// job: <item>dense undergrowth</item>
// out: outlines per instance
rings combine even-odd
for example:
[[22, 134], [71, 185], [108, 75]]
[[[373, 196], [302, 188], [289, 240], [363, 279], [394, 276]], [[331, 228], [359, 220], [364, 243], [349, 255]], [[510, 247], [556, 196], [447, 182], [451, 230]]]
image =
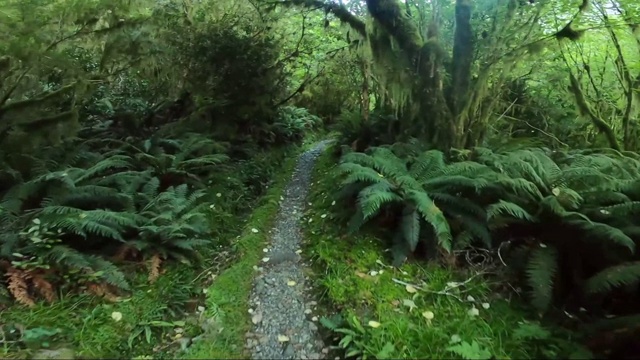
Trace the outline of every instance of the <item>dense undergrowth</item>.
[[[326, 325], [342, 334], [341, 345], [349, 352], [378, 357], [447, 357], [453, 352], [464, 357], [563, 358], [578, 350], [583, 355], [591, 353], [577, 344], [588, 345], [597, 357], [603, 351], [628, 346], [638, 332], [634, 305], [638, 295], [635, 215], [639, 164], [636, 156], [608, 150], [559, 152], [536, 148], [497, 152], [481, 148], [454, 152], [449, 156], [412, 142], [368, 148], [365, 152], [354, 152], [350, 146], [336, 146], [318, 168], [307, 233], [312, 240], [311, 251], [326, 271], [320, 281], [330, 302], [342, 308], [346, 326], [326, 319]], [[575, 331], [571, 342], [531, 321], [539, 317], [556, 332], [558, 324]], [[526, 302], [534, 306], [526, 321], [523, 316]], [[617, 327], [616, 340], [611, 339], [611, 330]], [[422, 343], [426, 333], [433, 339]], [[374, 320], [374, 328], [366, 325]], [[341, 157], [336, 165], [335, 154]]]
[[626, 356], [640, 336], [637, 305], [640, 296], [640, 228], [635, 220], [640, 210], [640, 158], [638, 151], [638, 9], [634, 1], [586, 2], [461, 1], [445, 2], [374, 0], [365, 2], [220, 0], [216, 2], [95, 0], [7, 0], [0, 9], [0, 147], [0, 353], [3, 358], [46, 357], [243, 358], [244, 335], [250, 327], [246, 309], [252, 277], [289, 172], [303, 142], [332, 129], [337, 142], [317, 164], [305, 227], [309, 243], [305, 253], [316, 261], [316, 279], [328, 312], [338, 313], [321, 319], [343, 354], [363, 358], [544, 358]]
[[[30, 250], [40, 244], [39, 238], [30, 237], [24, 248], [12, 250], [13, 256], [28, 254], [42, 262], [37, 264], [23, 264], [14, 259], [10, 271], [17, 275], [9, 279], [8, 288], [27, 308], [12, 307], [1, 312], [8, 329], [18, 326], [13, 346], [6, 346], [4, 351], [11, 352], [28, 342], [37, 347], [43, 344], [70, 343], [79, 356], [94, 358], [169, 352], [201, 332], [200, 325], [186, 315], [202, 305], [203, 289], [213, 277], [242, 254], [232, 246], [243, 225], [245, 216], [252, 208], [251, 204], [263, 195], [264, 188], [280, 170], [283, 160], [295, 154], [295, 148], [284, 148], [255, 158], [248, 162], [216, 166], [217, 184], [202, 192], [199, 197], [179, 194], [186, 187], [169, 188], [154, 199], [164, 206], [165, 212], [153, 215], [156, 220], [141, 220], [140, 228], [127, 230], [148, 236], [148, 243], [143, 235], [128, 241], [119, 241], [112, 245], [92, 250], [102, 256], [86, 255], [62, 240], [65, 233], [56, 230], [58, 241], [50, 246], [45, 242], [57, 239], [44, 238], [38, 252]], [[46, 207], [31, 218], [53, 227], [59, 222], [79, 232], [84, 231], [90, 239], [97, 237], [103, 220], [96, 216], [136, 216], [135, 212], [95, 210], [83, 208], [79, 210], [67, 205], [73, 215], [63, 216]], [[75, 186], [73, 195], [80, 197], [83, 188]], [[202, 200], [188, 207], [183, 204], [188, 200]], [[85, 258], [93, 259], [97, 265], [92, 269]], [[143, 213], [149, 213], [152, 208], [145, 202]], [[75, 273], [77, 277], [70, 280], [64, 277]], [[125, 196], [121, 190], [115, 196]], [[94, 215], [90, 211], [107, 213]], [[106, 298], [106, 303], [95, 296]], [[165, 341], [167, 334], [174, 336]]]
[[347, 214], [335, 194], [335, 187], [340, 181], [336, 163], [331, 154], [326, 154], [320, 160], [314, 175], [314, 188], [310, 198], [312, 205], [306, 215], [305, 233], [309, 240], [307, 252], [314, 258], [322, 299], [328, 309], [338, 308], [339, 312], [322, 319], [323, 324], [339, 336], [335, 344], [349, 356], [361, 356], [377, 358], [561, 358], [584, 351], [568, 333], [542, 325], [518, 298], [513, 298], [510, 294], [495, 292], [495, 286], [500, 284], [487, 278], [492, 269], [482, 268], [481, 263], [467, 269], [447, 267], [434, 263], [409, 262], [398, 269], [390, 264], [393, 258], [385, 249], [385, 243], [379, 232], [371, 228], [359, 234], [351, 234], [346, 223], [339, 220]]
[[259, 35], [273, 19], [255, 23], [245, 7], [225, 4], [184, 4], [176, 2], [8, 2], [0, 5], [0, 31], [11, 35], [0, 46], [0, 255], [0, 349], [3, 358], [52, 357], [175, 357], [209, 329], [204, 321], [205, 294], [215, 276], [245, 254], [239, 236], [250, 213], [264, 195], [286, 160], [295, 157], [303, 138], [323, 125], [320, 118], [301, 108], [287, 104], [297, 80], [288, 76], [289, 61], [279, 50], [285, 39]]

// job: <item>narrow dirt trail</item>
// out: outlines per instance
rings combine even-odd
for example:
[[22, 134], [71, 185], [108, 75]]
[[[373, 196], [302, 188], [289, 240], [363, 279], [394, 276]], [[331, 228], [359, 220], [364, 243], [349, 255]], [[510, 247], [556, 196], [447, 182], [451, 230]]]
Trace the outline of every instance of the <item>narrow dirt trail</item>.
[[323, 152], [329, 141], [322, 141], [301, 155], [288, 185], [281, 199], [280, 209], [271, 233], [271, 240], [259, 269], [259, 274], [255, 279], [250, 301], [251, 306], [250, 315], [254, 327], [252, 332], [247, 334], [246, 346], [250, 352], [252, 359], [324, 359], [326, 350], [318, 332], [318, 318], [313, 314], [316, 303], [307, 296], [310, 292], [305, 284], [304, 265], [299, 255], [302, 238], [300, 223], [304, 211], [312, 173], [317, 157]]

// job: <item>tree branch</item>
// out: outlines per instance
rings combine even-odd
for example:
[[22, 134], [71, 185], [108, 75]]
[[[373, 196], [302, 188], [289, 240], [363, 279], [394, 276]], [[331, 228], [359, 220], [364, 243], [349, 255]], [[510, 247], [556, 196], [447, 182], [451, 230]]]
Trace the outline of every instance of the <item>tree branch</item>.
[[328, 2], [320, 0], [284, 0], [280, 1], [274, 1], [267, 3], [270, 5], [280, 5], [289, 6], [293, 5], [298, 6], [302, 6], [310, 8], [319, 8], [324, 9], [326, 13], [331, 13], [341, 21], [347, 24], [363, 37], [366, 37], [366, 26], [364, 22], [351, 13], [349, 11], [344, 5], [330, 1]]

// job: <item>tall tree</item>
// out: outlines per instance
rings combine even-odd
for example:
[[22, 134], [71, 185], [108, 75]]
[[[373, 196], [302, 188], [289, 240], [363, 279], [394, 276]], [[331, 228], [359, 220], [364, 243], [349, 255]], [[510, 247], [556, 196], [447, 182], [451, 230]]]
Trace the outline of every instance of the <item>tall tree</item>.
[[365, 0], [369, 17], [359, 17], [350, 12], [348, 5], [325, 0], [282, 0], [275, 3], [320, 8], [350, 26], [349, 34], [354, 32], [360, 37], [359, 42], [373, 60], [373, 75], [381, 86], [384, 97], [382, 106], [398, 115], [400, 136], [417, 136], [442, 149], [473, 146], [482, 141], [490, 121], [504, 104], [500, 96], [514, 70], [518, 70], [520, 59], [541, 50], [544, 41], [564, 36], [562, 32], [571, 25], [561, 24], [558, 29], [545, 29], [542, 17], [558, 9], [558, 5], [548, 1], [493, 0], [474, 5], [470, 0], [457, 0], [453, 3], [441, 0], [420, 0], [400, 2], [396, 0]]

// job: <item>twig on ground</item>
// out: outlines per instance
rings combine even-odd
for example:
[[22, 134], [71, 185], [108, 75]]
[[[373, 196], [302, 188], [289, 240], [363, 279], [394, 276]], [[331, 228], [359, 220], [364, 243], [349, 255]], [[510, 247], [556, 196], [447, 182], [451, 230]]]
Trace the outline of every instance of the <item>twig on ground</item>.
[[449, 296], [454, 298], [461, 302], [465, 302], [457, 295], [450, 292], [456, 288], [461, 294], [469, 290], [467, 289], [458, 289], [464, 286], [470, 282], [475, 278], [482, 275], [487, 274], [484, 272], [478, 272], [466, 280], [462, 282], [449, 282], [443, 290], [437, 291], [428, 290], [420, 286], [416, 285], [394, 278], [392, 278], [392, 281], [398, 284], [406, 286], [411, 286], [418, 290], [421, 290], [428, 293], [432, 294]]
[[421, 290], [425, 290], [420, 287], [420, 286], [405, 282], [395, 278], [392, 278], [392, 281], [398, 284], [406, 286], [411, 286], [415, 288], [416, 289]]

